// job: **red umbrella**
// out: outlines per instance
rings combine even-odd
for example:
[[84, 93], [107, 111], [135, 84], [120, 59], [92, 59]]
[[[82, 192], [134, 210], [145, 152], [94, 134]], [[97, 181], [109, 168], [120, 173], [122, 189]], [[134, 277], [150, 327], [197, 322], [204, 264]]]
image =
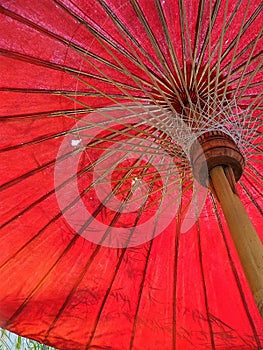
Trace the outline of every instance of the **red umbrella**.
[[40, 2], [25, 0], [3, 0], [1, 6], [1, 115], [2, 197], [0, 279], [0, 326], [14, 332], [63, 349], [261, 349], [263, 345], [263, 324], [259, 311], [262, 307], [262, 246], [256, 232], [262, 237], [262, 3], [258, 1], [206, 1], [138, 0], [122, 1], [44, 0]]

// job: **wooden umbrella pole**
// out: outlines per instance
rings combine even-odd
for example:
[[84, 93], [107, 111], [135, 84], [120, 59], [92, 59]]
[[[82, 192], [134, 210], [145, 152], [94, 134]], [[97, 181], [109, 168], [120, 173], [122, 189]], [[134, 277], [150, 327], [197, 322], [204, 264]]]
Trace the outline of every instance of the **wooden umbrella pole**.
[[220, 203], [227, 223], [234, 243], [246, 276], [256, 303], [256, 304], [263, 319], [263, 246], [238, 195], [230, 184], [224, 170], [224, 166], [218, 165], [210, 170], [210, 178], [216, 195]]

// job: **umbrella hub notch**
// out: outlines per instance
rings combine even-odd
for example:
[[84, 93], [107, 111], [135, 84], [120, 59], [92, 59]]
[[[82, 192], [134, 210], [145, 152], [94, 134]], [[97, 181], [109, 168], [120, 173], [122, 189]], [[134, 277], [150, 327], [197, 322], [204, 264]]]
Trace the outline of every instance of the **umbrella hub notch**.
[[225, 173], [233, 191], [236, 192], [236, 182], [238, 182], [243, 173], [245, 165], [245, 160], [237, 145], [231, 136], [223, 132], [215, 130], [206, 132], [199, 136], [195, 142], [191, 145], [190, 153], [191, 163], [195, 179], [201, 184], [206, 187], [210, 186], [209, 175], [211, 170], [217, 166], [223, 166], [225, 170]]

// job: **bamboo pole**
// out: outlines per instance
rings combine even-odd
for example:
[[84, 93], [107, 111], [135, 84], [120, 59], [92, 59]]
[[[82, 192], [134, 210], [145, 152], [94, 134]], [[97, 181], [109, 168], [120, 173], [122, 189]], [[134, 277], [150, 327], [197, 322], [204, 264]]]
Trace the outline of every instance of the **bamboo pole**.
[[238, 195], [231, 187], [225, 174], [223, 166], [217, 166], [210, 170], [210, 177], [217, 197], [220, 203], [227, 223], [234, 243], [246, 276], [256, 303], [262, 318], [263, 318], [263, 246]]

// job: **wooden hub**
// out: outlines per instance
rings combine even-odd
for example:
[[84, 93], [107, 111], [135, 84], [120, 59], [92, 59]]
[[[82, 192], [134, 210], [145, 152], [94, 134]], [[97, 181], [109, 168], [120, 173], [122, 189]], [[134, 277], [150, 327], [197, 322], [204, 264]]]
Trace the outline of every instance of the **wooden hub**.
[[221, 166], [230, 167], [233, 171], [234, 177], [236, 182], [241, 178], [244, 168], [245, 160], [233, 139], [228, 135], [220, 131], [209, 131], [198, 137], [197, 141], [193, 143], [190, 153], [192, 166], [195, 179], [204, 186], [208, 187], [209, 181], [209, 172], [215, 167], [221, 165]]

